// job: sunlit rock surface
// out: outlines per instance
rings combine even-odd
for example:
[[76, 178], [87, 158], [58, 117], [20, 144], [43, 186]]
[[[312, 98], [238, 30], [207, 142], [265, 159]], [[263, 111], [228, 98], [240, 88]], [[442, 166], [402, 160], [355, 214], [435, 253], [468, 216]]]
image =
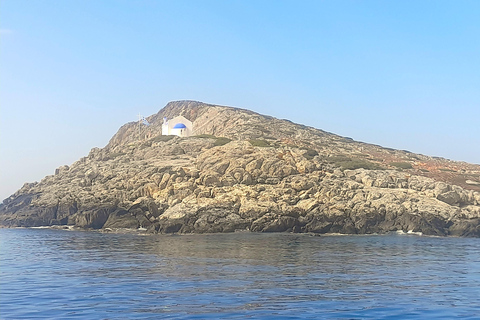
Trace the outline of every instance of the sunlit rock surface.
[[[320, 130], [248, 111], [243, 109], [211, 105], [192, 101], [171, 102], [156, 114], [147, 118], [149, 126], [131, 122], [121, 127], [105, 148], [92, 148], [89, 155], [68, 166], [62, 166], [38, 183], [27, 183], [0, 206], [0, 224], [7, 227], [63, 225], [106, 230], [143, 228], [152, 233], [192, 233], [249, 231], [262, 232], [286, 232], [341, 233], [354, 234], [383, 233], [397, 230], [419, 232], [430, 235], [480, 236], [480, 166], [366, 144]], [[161, 136], [163, 117], [173, 118], [179, 114], [193, 122], [193, 137]]]

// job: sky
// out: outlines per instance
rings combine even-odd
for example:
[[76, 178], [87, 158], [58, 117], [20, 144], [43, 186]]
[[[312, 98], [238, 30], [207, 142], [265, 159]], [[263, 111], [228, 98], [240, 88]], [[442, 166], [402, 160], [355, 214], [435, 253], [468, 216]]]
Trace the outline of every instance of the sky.
[[171, 100], [190, 100], [239, 107], [318, 128], [357, 140], [448, 159], [480, 163], [480, 1], [377, 1], [219, 0], [131, 1], [68, 0], [0, 0], [0, 199], [6, 198], [27, 182], [39, 181], [63, 164], [69, 165], [87, 154], [92, 147], [104, 147], [122, 124], [136, 120], [138, 113], [147, 116], [156, 113]]

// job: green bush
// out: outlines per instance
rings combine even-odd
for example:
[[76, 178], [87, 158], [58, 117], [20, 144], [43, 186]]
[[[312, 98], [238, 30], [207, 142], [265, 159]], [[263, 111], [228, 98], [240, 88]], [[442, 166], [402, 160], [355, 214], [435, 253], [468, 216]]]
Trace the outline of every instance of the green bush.
[[207, 134], [199, 134], [201, 135], [197, 135], [193, 137], [202, 138], [208, 138], [215, 139], [217, 138], [213, 135]]
[[217, 137], [213, 135], [209, 134], [201, 134], [199, 135], [198, 135], [193, 136], [197, 138], [208, 139], [215, 139], [214, 144], [214, 146], [222, 146], [232, 141], [231, 139], [224, 137]]
[[265, 128], [266, 127], [261, 126], [258, 126], [258, 125], [254, 127], [255, 129], [260, 131], [265, 134], [270, 134], [271, 132], [270, 130]]
[[223, 137], [220, 137], [216, 138], [216, 139], [214, 143], [215, 146], [222, 146], [232, 141], [233, 140]]
[[456, 172], [456, 171], [451, 169], [445, 168], [441, 168], [438, 170], [446, 172]]
[[172, 135], [159, 135], [151, 139], [151, 142], [166, 142], [174, 138], [176, 136]]
[[352, 159], [348, 157], [344, 156], [334, 156], [332, 157], [328, 157], [326, 160], [331, 163], [345, 162], [352, 161]]
[[307, 151], [303, 154], [305, 155], [303, 155], [306, 159], [311, 160], [316, 156], [318, 155], [318, 152], [316, 150], [312, 149], [307, 149]]
[[412, 165], [410, 163], [404, 162], [394, 162], [390, 163], [390, 165], [401, 169], [413, 169]]
[[336, 163], [341, 169], [346, 170], [353, 170], [361, 168], [369, 170], [376, 170], [383, 169], [383, 168], [376, 164], [365, 160], [355, 159], [351, 159], [353, 160], [345, 161], [341, 161]]
[[271, 146], [269, 142], [265, 140], [249, 140], [249, 141], [252, 146], [261, 147], [269, 147]]

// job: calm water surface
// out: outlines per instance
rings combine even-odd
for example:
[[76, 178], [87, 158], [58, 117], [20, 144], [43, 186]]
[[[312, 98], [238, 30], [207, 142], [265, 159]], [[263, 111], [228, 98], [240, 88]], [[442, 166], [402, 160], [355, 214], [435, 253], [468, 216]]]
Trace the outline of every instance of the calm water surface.
[[427, 318], [444, 319], [461, 318], [480, 319], [480, 239], [450, 238], [436, 238], [406, 235], [376, 236], [328, 236], [316, 237], [292, 234], [253, 234], [249, 233], [173, 236], [149, 236], [41, 229], [0, 229], [0, 319], [27, 319], [38, 318], [61, 319], [188, 319], [222, 318], [279, 319], [423, 319]]

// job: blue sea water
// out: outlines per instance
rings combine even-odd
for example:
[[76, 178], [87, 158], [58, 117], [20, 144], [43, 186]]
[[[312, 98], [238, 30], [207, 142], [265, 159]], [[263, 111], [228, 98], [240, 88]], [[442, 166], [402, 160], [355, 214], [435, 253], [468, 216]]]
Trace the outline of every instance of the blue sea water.
[[201, 235], [159, 235], [151, 236], [43, 229], [0, 229], [0, 319], [234, 319], [450, 319], [455, 318], [480, 319], [480, 239], [462, 238], [439, 238], [408, 235], [360, 236], [314, 236], [294, 234], [266, 234], [244, 233]]

